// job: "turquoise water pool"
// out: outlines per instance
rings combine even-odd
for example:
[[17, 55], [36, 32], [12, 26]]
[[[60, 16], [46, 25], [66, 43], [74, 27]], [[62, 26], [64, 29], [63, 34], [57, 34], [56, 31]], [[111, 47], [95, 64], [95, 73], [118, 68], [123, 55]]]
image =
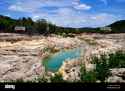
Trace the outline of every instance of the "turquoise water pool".
[[80, 57], [81, 53], [81, 48], [73, 48], [75, 49], [66, 50], [62, 50], [59, 52], [54, 54], [43, 60], [43, 65], [45, 66], [46, 70], [55, 71], [53, 72], [57, 71], [58, 71], [58, 70], [61, 66], [64, 60], [65, 61], [67, 59], [72, 59]]

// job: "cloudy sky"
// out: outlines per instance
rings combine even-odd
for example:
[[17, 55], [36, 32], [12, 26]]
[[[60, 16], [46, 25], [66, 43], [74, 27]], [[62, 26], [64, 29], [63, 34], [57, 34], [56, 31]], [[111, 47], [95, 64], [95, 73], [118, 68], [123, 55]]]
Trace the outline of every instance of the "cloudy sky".
[[9, 16], [17, 19], [21, 17], [31, 17], [34, 21], [41, 18], [44, 19], [46, 19], [51, 22], [55, 24], [60, 26], [71, 27], [91, 27], [104, 26], [109, 24], [118, 20], [125, 19], [125, 0], [0, 0], [0, 14], [3, 15]]

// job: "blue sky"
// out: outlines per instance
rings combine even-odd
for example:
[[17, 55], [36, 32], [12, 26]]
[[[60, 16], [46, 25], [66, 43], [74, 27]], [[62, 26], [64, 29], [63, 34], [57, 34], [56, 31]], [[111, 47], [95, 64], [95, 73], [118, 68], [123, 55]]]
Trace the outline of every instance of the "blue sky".
[[55, 24], [60, 26], [71, 27], [99, 27], [107, 25], [116, 21], [119, 20], [125, 19], [125, 0], [0, 0], [0, 14], [3, 15], [9, 16], [17, 19], [21, 17], [31, 17], [34, 21], [41, 18], [44, 19], [46, 19], [51, 22]]

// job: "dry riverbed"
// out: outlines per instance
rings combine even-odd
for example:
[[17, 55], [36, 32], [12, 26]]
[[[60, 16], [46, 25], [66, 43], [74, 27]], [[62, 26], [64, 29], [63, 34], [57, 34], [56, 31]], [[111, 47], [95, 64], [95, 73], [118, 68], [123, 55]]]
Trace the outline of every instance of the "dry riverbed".
[[[89, 59], [90, 55], [95, 54], [99, 54], [102, 52], [108, 52], [117, 50], [121, 49], [124, 50], [125, 48], [125, 34], [110, 34], [106, 35], [94, 34], [85, 34], [77, 35], [76, 37], [72, 38], [69, 37], [65, 38], [58, 36], [55, 35], [46, 37], [44, 36], [30, 36], [17, 34], [1, 33], [0, 34], [0, 81], [21, 80], [19, 79], [28, 80], [32, 80], [39, 75], [42, 76], [45, 74], [45, 69], [43, 65], [41, 64], [41, 60], [43, 60], [45, 56], [49, 55], [49, 51], [48, 54], [44, 50], [44, 49], [49, 48], [54, 50], [55, 52], [60, 50], [63, 49], [68, 49], [76, 47], [81, 45], [86, 48], [86, 50], [83, 56], [84, 58], [85, 59], [81, 61], [84, 61], [88, 66], [89, 62]], [[65, 75], [63, 74], [64, 78], [67, 79], [68, 79], [67, 74]], [[79, 67], [75, 66], [75, 69], [79, 69]], [[64, 70], [60, 70], [63, 72], [61, 73], [65, 73]], [[73, 79], [75, 77], [71, 77], [73, 81]], [[89, 70], [89, 68], [92, 68], [87, 66]], [[71, 66], [72, 68], [73, 70], [73, 66]], [[62, 68], [64, 69], [65, 68], [61, 67]]]

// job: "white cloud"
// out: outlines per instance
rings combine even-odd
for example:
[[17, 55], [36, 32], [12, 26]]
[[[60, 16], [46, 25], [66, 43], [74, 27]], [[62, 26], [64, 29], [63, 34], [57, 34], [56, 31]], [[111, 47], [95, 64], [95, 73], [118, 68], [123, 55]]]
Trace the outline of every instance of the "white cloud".
[[[57, 25], [61, 26], [76, 27], [90, 27], [103, 26], [107, 24], [109, 24], [118, 19], [115, 15], [110, 14], [106, 13], [95, 13], [97, 14], [86, 13], [83, 11], [81, 13], [81, 10], [90, 10], [93, 7], [81, 2], [80, 4], [79, 0], [25, 0], [19, 0], [22, 2], [17, 2], [9, 6], [9, 10], [11, 10], [23, 12], [30, 14], [30, 15], [34, 21], [40, 18], [46, 19]], [[49, 11], [51, 10], [44, 10], [45, 7], [56, 7], [56, 9]]]
[[56, 11], [56, 14], [50, 15], [52, 14], [45, 14], [41, 13], [37, 14], [33, 14], [32, 17], [35, 17], [32, 19], [37, 19], [41, 18], [48, 19], [46, 20], [50, 21], [55, 24], [60, 26], [71, 27], [95, 27], [107, 25], [115, 21], [116, 20], [118, 20], [118, 18], [114, 15], [106, 13], [101, 13], [93, 14], [81, 12], [77, 13], [79, 12], [72, 10], [74, 9], [66, 8], [61, 8]]
[[64, 7], [71, 6], [71, 3], [69, 3], [69, 1], [72, 2], [70, 1], [72, 0], [67, 1], [69, 0], [60, 0], [62, 1], [54, 0], [21, 0], [17, 2], [16, 2], [8, 7], [8, 9], [14, 11], [29, 12], [34, 12], [40, 10], [40, 8], [45, 7]]
[[76, 9], [81, 10], [87, 10], [91, 9], [91, 6], [84, 4], [80, 4], [73, 7]]
[[41, 17], [39, 15], [35, 15], [31, 17], [33, 18], [32, 19], [35, 21], [39, 19]]
[[104, 26], [112, 23], [116, 21], [117, 19], [118, 21], [118, 17], [112, 14], [104, 13], [101, 13], [97, 14], [93, 16], [92, 15], [90, 19], [92, 22], [91, 21], [92, 26], [98, 26], [96, 27], [100, 26]]
[[75, 9], [88, 10], [92, 7], [83, 3], [81, 5], [79, 1], [80, 0], [21, 0], [17, 2], [16, 2], [8, 7], [9, 10], [14, 11], [27, 12], [31, 12], [42, 11], [40, 10], [44, 7], [55, 7], [59, 8], [66, 7], [70, 7], [70, 8], [74, 7]]
[[96, 20], [105, 20], [105, 18], [110, 17], [108, 16], [112, 16], [111, 15], [104, 13], [100, 13], [102, 14], [99, 14], [95, 16], [91, 17], [91, 19]]
[[42, 13], [40, 14], [41, 13], [37, 14], [34, 14], [32, 15], [33, 19], [45, 18], [46, 19], [49, 21], [50, 21], [55, 24], [61, 26], [67, 26], [65, 27], [74, 25], [75, 28], [75, 26], [78, 27], [81, 22], [81, 24], [87, 21], [85, 19], [85, 16], [82, 15], [73, 10], [74, 9], [68, 8], [60, 8], [55, 12], [57, 13], [52, 15], [48, 14], [43, 15]]
[[[9, 6], [8, 9], [14, 11], [27, 12], [32, 12], [37, 11], [40, 6], [40, 3], [38, 2], [29, 0], [25, 1], [21, 0], [23, 1], [17, 2], [16, 3]], [[30, 1], [32, 2], [29, 2]]]
[[9, 10], [18, 11], [25, 11], [22, 7], [15, 5], [11, 5], [9, 8]]

